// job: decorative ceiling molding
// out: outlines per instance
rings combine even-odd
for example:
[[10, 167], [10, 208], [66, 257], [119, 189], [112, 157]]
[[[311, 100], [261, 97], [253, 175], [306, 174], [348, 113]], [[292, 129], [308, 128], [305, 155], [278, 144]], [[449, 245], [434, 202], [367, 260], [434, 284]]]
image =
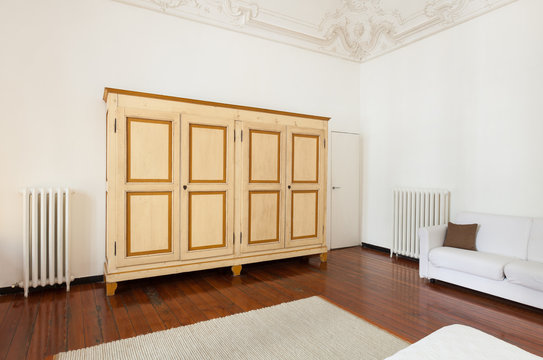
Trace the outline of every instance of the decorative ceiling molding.
[[252, 35], [359, 62], [366, 61], [513, 2], [518, 0], [317, 0], [145, 0], [112, 0], [119, 2]]

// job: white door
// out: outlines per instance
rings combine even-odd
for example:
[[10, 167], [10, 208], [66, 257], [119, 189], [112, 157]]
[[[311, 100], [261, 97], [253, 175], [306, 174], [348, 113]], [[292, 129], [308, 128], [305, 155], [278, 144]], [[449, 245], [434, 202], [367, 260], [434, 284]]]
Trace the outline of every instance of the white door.
[[330, 243], [332, 249], [361, 245], [359, 227], [360, 220], [359, 213], [359, 135], [350, 133], [337, 132], [331, 131], [331, 182], [332, 186], [331, 197], [331, 236]]

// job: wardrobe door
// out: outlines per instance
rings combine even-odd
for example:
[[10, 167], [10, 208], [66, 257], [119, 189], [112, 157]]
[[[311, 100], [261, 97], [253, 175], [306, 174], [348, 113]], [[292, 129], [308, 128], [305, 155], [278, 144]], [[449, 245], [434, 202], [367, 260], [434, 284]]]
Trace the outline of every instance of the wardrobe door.
[[261, 251], [282, 248], [284, 247], [284, 230], [285, 178], [286, 144], [286, 127], [274, 124], [250, 123], [244, 122], [242, 128], [243, 133], [242, 150], [242, 167], [241, 171], [242, 191], [241, 201], [242, 223], [242, 236], [241, 252]]
[[290, 127], [287, 131], [287, 165], [286, 222], [287, 229], [286, 234], [286, 247], [321, 244], [323, 242], [324, 204], [325, 165], [324, 142], [326, 133], [322, 130], [318, 130]]
[[183, 165], [181, 188], [181, 209], [181, 259], [195, 259], [228, 255], [233, 254], [234, 185], [234, 148], [233, 144], [234, 128], [234, 120], [187, 114], [182, 116], [182, 128], [181, 132], [182, 142], [181, 156]]
[[179, 177], [179, 114], [127, 108], [119, 108], [116, 125], [117, 147], [116, 191], [117, 201], [117, 222], [115, 252], [117, 266], [137, 265], [176, 260], [179, 259], [179, 193], [178, 189]]

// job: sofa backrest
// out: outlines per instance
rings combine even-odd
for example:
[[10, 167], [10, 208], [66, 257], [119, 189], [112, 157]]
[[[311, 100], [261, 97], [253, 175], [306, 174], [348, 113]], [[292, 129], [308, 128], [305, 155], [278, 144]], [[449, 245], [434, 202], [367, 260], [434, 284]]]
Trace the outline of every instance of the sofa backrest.
[[515, 257], [522, 259], [526, 259], [531, 226], [532, 224], [532, 218], [497, 215], [478, 213], [471, 213], [465, 212], [457, 215], [455, 223], [462, 224], [471, 224], [475, 223], [479, 225], [476, 240], [476, 249], [479, 251], [501, 255]]
[[527, 259], [533, 261], [543, 262], [543, 218], [534, 218], [533, 221], [528, 244], [528, 248]]

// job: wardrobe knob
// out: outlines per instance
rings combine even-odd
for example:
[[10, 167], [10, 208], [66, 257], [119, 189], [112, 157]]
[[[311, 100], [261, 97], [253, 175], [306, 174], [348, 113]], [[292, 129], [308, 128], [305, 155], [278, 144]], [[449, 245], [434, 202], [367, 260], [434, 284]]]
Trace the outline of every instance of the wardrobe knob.
[[291, 185], [288, 185], [288, 189], [291, 189]]
[[187, 185], [183, 185], [183, 189], [186, 190], [187, 189]]

